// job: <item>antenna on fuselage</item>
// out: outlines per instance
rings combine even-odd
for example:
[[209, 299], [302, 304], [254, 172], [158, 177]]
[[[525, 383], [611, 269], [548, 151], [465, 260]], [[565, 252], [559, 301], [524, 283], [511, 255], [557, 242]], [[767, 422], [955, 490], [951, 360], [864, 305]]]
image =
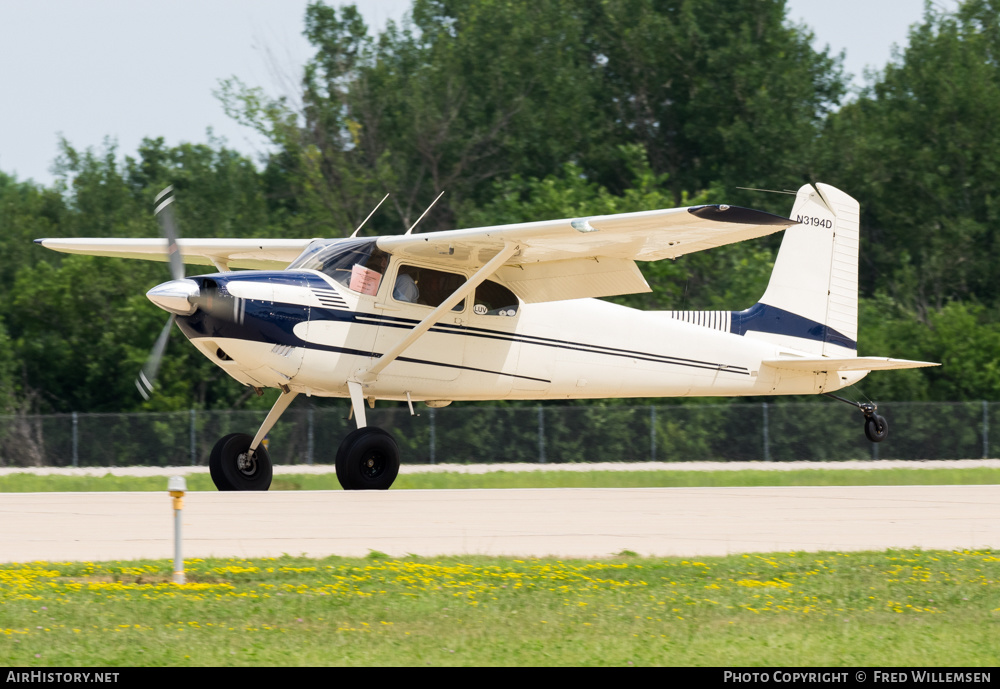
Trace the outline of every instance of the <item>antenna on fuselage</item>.
[[755, 191], [763, 192], [796, 195], [798, 192], [787, 190], [772, 190], [755, 188], [741, 187], [736, 187], [737, 189]]
[[405, 235], [409, 235], [419, 222], [420, 222], [443, 195], [445, 190], [442, 190], [439, 194], [423, 213], [413, 224], [405, 233]]
[[379, 203], [375, 207], [369, 214], [361, 224], [355, 230], [350, 237], [352, 238], [356, 237], [361, 228], [362, 228], [377, 210], [388, 197], [390, 195], [387, 193]]

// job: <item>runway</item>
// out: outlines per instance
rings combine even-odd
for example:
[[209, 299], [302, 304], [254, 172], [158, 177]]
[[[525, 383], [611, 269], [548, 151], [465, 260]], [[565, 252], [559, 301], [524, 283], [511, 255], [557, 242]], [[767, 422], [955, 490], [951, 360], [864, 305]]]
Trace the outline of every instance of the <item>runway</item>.
[[[1000, 547], [1000, 485], [938, 486], [439, 490], [403, 490], [383, 492], [302, 491], [255, 493], [190, 492], [185, 496], [183, 515], [183, 557], [359, 556], [374, 550], [393, 556], [493, 555], [604, 558], [626, 550], [649, 556], [702, 556], [771, 551], [882, 550], [889, 548], [962, 549]], [[0, 499], [0, 562], [169, 559], [173, 557], [173, 512], [167, 492], [126, 493], [7, 493]]]

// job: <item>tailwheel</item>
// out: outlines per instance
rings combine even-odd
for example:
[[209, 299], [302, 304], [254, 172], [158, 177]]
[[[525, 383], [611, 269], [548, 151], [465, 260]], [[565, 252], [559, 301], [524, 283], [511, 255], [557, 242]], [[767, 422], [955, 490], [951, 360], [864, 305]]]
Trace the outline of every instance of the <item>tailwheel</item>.
[[336, 471], [339, 482], [345, 490], [386, 490], [392, 485], [398, 474], [400, 463], [398, 446], [390, 434], [382, 429], [374, 427], [363, 427], [353, 431], [345, 437], [338, 450], [336, 458]]
[[219, 491], [265, 491], [269, 488], [272, 478], [272, 464], [267, 450], [261, 444], [254, 452], [249, 451], [254, 437], [247, 434], [235, 433], [223, 437], [214, 446], [210, 456], [209, 465], [211, 477]]
[[888, 436], [888, 425], [885, 418], [876, 414], [872, 414], [865, 417], [865, 436], [872, 442], [881, 442]]
[[864, 415], [865, 420], [864, 425], [864, 431], [867, 438], [874, 443], [882, 442], [888, 436], [888, 424], [885, 418], [876, 413], [877, 405], [872, 402], [867, 402], [861, 403], [849, 400], [830, 393], [822, 393], [826, 396], [851, 405], [859, 409]]

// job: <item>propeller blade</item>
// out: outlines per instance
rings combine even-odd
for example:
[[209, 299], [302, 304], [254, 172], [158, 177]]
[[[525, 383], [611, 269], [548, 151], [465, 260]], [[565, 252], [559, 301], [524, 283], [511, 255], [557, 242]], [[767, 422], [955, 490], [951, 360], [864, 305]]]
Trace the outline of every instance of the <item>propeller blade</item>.
[[[167, 242], [167, 252], [172, 277], [175, 281], [184, 279], [185, 273], [183, 261], [178, 244], [172, 204], [174, 200], [173, 186], [169, 185], [154, 198], [154, 214], [159, 222], [162, 233]], [[176, 315], [172, 314], [168, 319], [138, 377], [135, 381], [135, 385], [144, 399], [149, 400], [154, 387], [155, 381]]]
[[168, 319], [138, 377], [135, 381], [135, 385], [144, 399], [149, 400], [154, 387], [154, 384], [168, 340], [176, 315], [171, 315]]
[[168, 258], [173, 279], [177, 280], [185, 278], [184, 264], [177, 242], [177, 233], [174, 220], [172, 204], [174, 200], [173, 185], [167, 187], [157, 195], [154, 201], [154, 214], [158, 219], [162, 233], [167, 241]]

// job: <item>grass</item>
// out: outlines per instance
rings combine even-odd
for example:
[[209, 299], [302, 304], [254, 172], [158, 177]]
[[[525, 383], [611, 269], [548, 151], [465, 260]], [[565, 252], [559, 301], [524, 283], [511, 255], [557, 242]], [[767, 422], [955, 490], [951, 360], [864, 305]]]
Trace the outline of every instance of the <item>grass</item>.
[[[929, 485], [1000, 484], [1000, 468], [915, 469], [800, 469], [788, 471], [597, 471], [491, 472], [486, 474], [434, 473], [400, 475], [392, 489], [552, 488], [565, 487], [661, 487], [806, 486]], [[127, 491], [164, 491], [166, 486], [166, 477], [94, 476], [37, 476], [25, 473], [0, 476], [0, 492]], [[335, 474], [276, 475], [270, 490], [340, 490]], [[188, 489], [194, 491], [214, 491], [214, 487], [208, 474], [193, 474], [186, 478]]]
[[891, 666], [996, 666], [1000, 659], [1000, 551], [899, 551], [880, 553], [786, 553], [691, 559], [638, 558], [627, 551], [605, 561], [485, 558], [390, 558], [374, 551], [367, 558], [190, 560], [186, 564], [189, 584], [171, 585], [169, 561], [88, 563], [42, 562], [0, 565], [0, 663], [10, 666], [473, 665], [524, 665]]

